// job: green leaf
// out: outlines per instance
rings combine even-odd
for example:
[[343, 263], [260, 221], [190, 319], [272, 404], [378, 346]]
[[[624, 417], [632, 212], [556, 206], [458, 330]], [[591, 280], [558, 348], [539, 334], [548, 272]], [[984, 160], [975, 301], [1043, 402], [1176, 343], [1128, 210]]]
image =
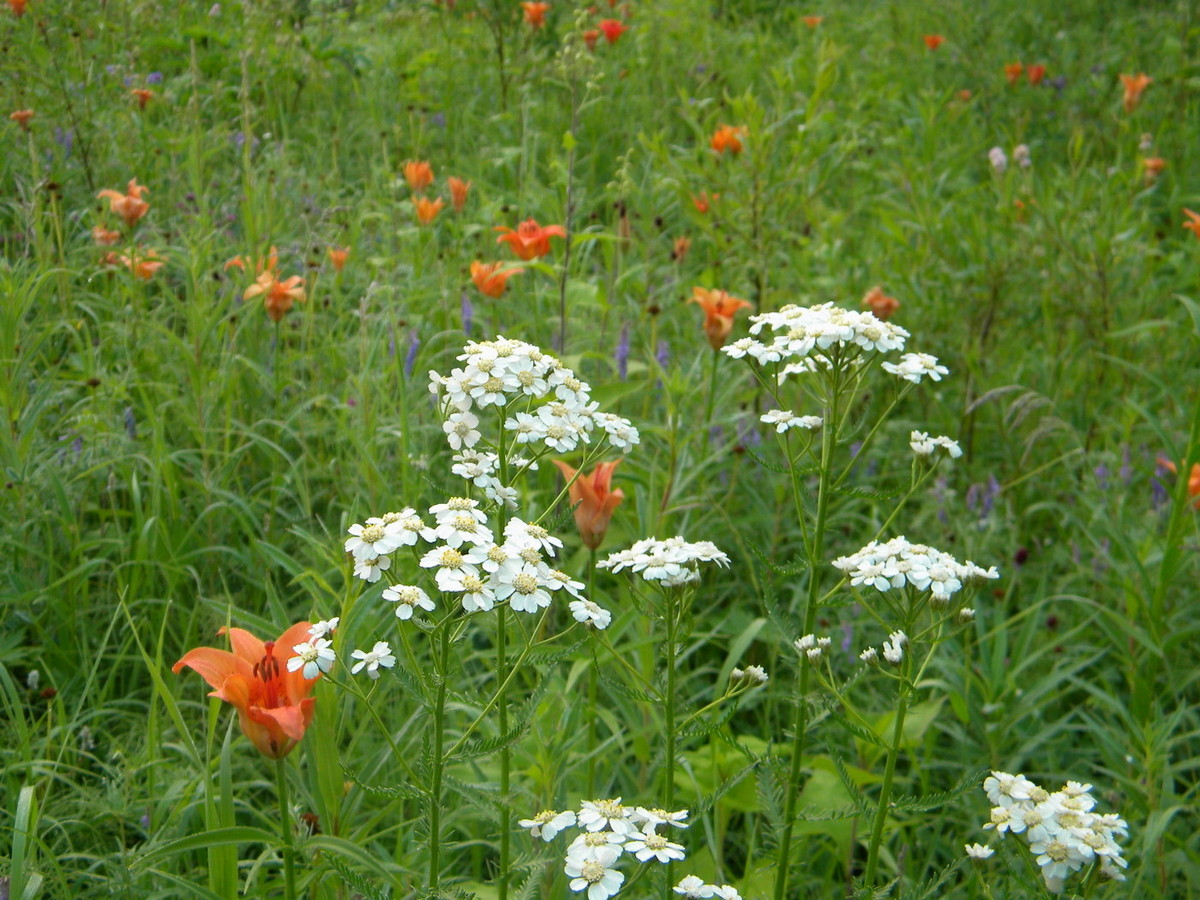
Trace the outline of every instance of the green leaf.
[[279, 845], [279, 836], [265, 829], [249, 826], [234, 826], [225, 828], [209, 830], [157, 845], [130, 863], [130, 868], [135, 871], [143, 869], [152, 863], [172, 857], [185, 852], [212, 847], [259, 843], [274, 847]]

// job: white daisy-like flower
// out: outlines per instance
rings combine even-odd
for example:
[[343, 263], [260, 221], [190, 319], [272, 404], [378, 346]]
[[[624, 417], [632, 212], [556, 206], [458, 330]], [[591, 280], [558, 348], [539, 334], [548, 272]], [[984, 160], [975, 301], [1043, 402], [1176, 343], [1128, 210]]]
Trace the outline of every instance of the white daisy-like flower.
[[559, 570], [552, 569], [544, 579], [546, 585], [551, 591], [565, 590], [567, 594], [578, 600], [583, 600], [582, 591], [586, 588], [582, 582], [575, 581], [567, 574]]
[[603, 830], [599, 831], [586, 831], [576, 836], [568, 847], [566, 853], [568, 859], [582, 860], [595, 859], [613, 849], [621, 850], [627, 835], [612, 831]]
[[679, 828], [688, 828], [689, 826], [686, 820], [689, 814], [689, 810], [666, 811], [660, 808], [648, 808], [639, 806], [634, 811], [630, 818], [635, 825], [644, 830], [649, 826], [654, 828], [664, 825], [668, 825]]
[[395, 665], [396, 659], [391, 650], [389, 643], [385, 641], [377, 641], [370, 651], [354, 650], [351, 655], [357, 661], [351, 668], [351, 674], [356, 675], [365, 668], [367, 673], [372, 680], [378, 679], [380, 667], [391, 668]]
[[440, 546], [429, 551], [419, 560], [419, 565], [424, 568], [436, 568], [435, 581], [440, 591], [457, 592], [462, 590], [462, 580], [465, 575], [478, 575], [478, 569], [467, 562], [464, 554], [454, 547]]
[[528, 828], [533, 839], [540, 838], [546, 842], [552, 841], [559, 832], [576, 824], [576, 812], [569, 810], [562, 812], [551, 810], [544, 810], [530, 819], [519, 820], [518, 825], [523, 828]]
[[1006, 171], [1008, 162], [1007, 156], [1001, 148], [997, 146], [992, 148], [988, 152], [988, 159], [994, 171], [998, 174], [1002, 174]]
[[389, 602], [397, 603], [395, 614], [399, 619], [406, 620], [411, 619], [416, 608], [420, 608], [430, 612], [435, 610], [435, 604], [423, 589], [418, 586], [410, 585], [395, 585], [385, 589], [382, 593], [383, 599]]
[[898, 363], [884, 362], [881, 367], [884, 371], [917, 385], [925, 378], [935, 381], [940, 381], [943, 376], [949, 374], [948, 368], [939, 364], [937, 358], [929, 354], [921, 353], [905, 353]]
[[401, 544], [399, 529], [393, 525], [385, 524], [380, 517], [371, 517], [365, 525], [356, 523], [350, 526], [348, 533], [352, 536], [344, 542], [345, 551], [350, 552], [356, 559], [370, 559], [390, 553], [398, 548]]
[[562, 549], [563, 545], [561, 540], [551, 534], [543, 527], [534, 523], [528, 523], [519, 518], [514, 517], [507, 522], [504, 531], [504, 535], [508, 543], [518, 549], [522, 549], [526, 547], [535, 547], [551, 556], [555, 555], [557, 549]]
[[682, 845], [668, 840], [665, 836], [652, 831], [644, 831], [635, 835], [624, 844], [625, 851], [631, 853], [641, 862], [647, 862], [652, 859], [656, 859], [659, 863], [666, 863], [675, 860], [681, 860], [686, 857], [686, 853]]
[[579, 860], [568, 858], [563, 869], [570, 879], [569, 886], [573, 892], [586, 891], [587, 900], [606, 900], [617, 893], [624, 881], [624, 875], [610, 867], [621, 854], [620, 849], [614, 849], [595, 859]]
[[736, 888], [730, 885], [722, 885], [714, 888], [713, 897], [722, 900], [744, 900]]
[[355, 559], [354, 576], [370, 583], [375, 583], [380, 580], [382, 572], [387, 571], [391, 566], [391, 556], [377, 556], [371, 559]]
[[489, 580], [484, 580], [479, 574], [465, 573], [461, 579], [461, 600], [464, 611], [468, 612], [485, 611], [491, 610], [495, 606], [496, 598]]
[[965, 852], [969, 858], [977, 860], [985, 860], [994, 855], [994, 849], [988, 846], [977, 843], [965, 844]]
[[700, 877], [693, 875], [687, 875], [672, 889], [675, 893], [680, 894], [687, 900], [706, 900], [714, 895], [717, 886], [705, 883]]
[[868, 647], [859, 654], [860, 660], [865, 663], [870, 664], [877, 662], [878, 656], [878, 651], [873, 647]]
[[551, 596], [542, 580], [535, 574], [523, 567], [517, 570], [501, 570], [493, 576], [493, 589], [496, 600], [501, 602], [507, 600], [512, 610], [534, 613], [548, 606], [551, 601]]
[[884, 659], [894, 665], [899, 665], [903, 659], [904, 652], [903, 648], [907, 640], [903, 632], [895, 632], [890, 637], [889, 641], [885, 641], [882, 647], [882, 654]]
[[582, 802], [578, 817], [578, 825], [589, 831], [599, 831], [607, 829], [622, 834], [627, 834], [637, 830], [630, 820], [633, 810], [623, 805], [619, 797], [614, 799], [606, 799]]
[[821, 427], [823, 419], [817, 416], [798, 416], [788, 410], [776, 409], [769, 412], [760, 417], [760, 421], [776, 428], [777, 433], [782, 433], [793, 428], [812, 430]]
[[576, 621], [602, 630], [608, 627], [612, 620], [612, 613], [589, 600], [580, 599], [569, 602], [569, 608]]
[[447, 436], [447, 440], [451, 449], [456, 450], [474, 447], [481, 438], [481, 433], [477, 430], [479, 423], [478, 417], [469, 411], [454, 411], [443, 422], [443, 429]]
[[313, 640], [294, 645], [292, 649], [296, 656], [289, 658], [286, 665], [289, 672], [294, 672], [302, 669], [302, 675], [307, 681], [317, 678], [319, 674], [329, 672], [336, 658], [330, 640], [323, 638], [314, 638]]
[[932, 456], [936, 450], [936, 444], [927, 433], [915, 430], [910, 433], [910, 446], [915, 454], [919, 456]]
[[321, 620], [310, 626], [308, 633], [314, 638], [322, 638], [333, 634], [336, 630], [340, 622], [340, 617], [334, 617], [328, 620]]

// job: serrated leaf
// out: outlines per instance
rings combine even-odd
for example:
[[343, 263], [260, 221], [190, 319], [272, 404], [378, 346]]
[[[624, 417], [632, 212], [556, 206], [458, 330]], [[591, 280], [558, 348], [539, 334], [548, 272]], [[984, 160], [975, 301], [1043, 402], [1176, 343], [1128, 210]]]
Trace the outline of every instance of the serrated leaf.
[[530, 723], [526, 720], [518, 723], [504, 734], [471, 740], [465, 744], [461, 750], [447, 759], [472, 759], [495, 753], [518, 742], [529, 731]]
[[627, 698], [650, 703], [657, 703], [662, 702], [661, 696], [652, 695], [640, 689], [629, 686], [605, 674], [600, 673], [601, 683]]
[[355, 771], [343, 766], [342, 769], [346, 779], [370, 794], [391, 799], [424, 799], [428, 796], [426, 791], [415, 784], [399, 782], [393, 785], [377, 785], [362, 781]]

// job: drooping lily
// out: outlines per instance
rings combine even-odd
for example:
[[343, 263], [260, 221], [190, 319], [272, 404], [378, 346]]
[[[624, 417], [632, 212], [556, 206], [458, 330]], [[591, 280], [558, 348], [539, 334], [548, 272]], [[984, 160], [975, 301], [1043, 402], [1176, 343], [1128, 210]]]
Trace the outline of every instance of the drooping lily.
[[590, 549], [596, 549], [602, 542], [614, 512], [625, 496], [621, 489], [611, 490], [612, 472], [622, 460], [618, 459], [611, 462], [600, 463], [589, 473], [583, 473], [558, 460], [552, 460], [569, 484], [569, 495], [574, 508], [574, 517], [583, 543]]

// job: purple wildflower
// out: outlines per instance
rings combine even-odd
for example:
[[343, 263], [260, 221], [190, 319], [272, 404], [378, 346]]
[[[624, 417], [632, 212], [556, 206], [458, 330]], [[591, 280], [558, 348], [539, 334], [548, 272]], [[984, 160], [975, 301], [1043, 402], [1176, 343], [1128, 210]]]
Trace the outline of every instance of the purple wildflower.
[[657, 350], [655, 358], [660, 367], [665, 369], [669, 363], [670, 359], [670, 350], [669, 343], [665, 340], [660, 340], [658, 344]]
[[405, 359], [404, 367], [405, 377], [407, 378], [411, 377], [421, 342], [415, 329], [410, 332], [410, 337], [409, 344]]
[[464, 291], [461, 296], [461, 306], [462, 328], [465, 335], [469, 338], [472, 332], [473, 316], [473, 306], [467, 293]]
[[138, 435], [137, 432], [137, 425], [134, 411], [132, 406], [127, 406], [124, 411], [124, 426], [127, 434], [130, 439], [136, 440]]
[[146, 83], [153, 85], [161, 84], [164, 79], [163, 73], [155, 71], [148, 74], [146, 78]]
[[617, 364], [620, 381], [624, 381], [627, 377], [627, 366], [630, 353], [630, 326], [627, 321], [622, 328], [615, 352], [615, 359]]

